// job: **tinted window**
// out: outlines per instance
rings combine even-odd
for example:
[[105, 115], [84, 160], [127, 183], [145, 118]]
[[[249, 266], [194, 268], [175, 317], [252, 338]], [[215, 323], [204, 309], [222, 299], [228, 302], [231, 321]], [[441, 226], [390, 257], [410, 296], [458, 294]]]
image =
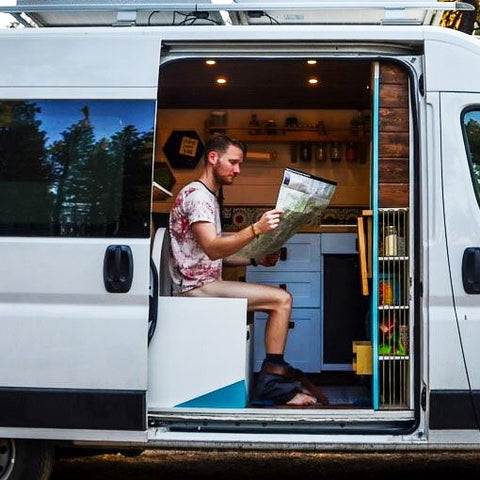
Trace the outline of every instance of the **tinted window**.
[[0, 236], [126, 237], [148, 237], [149, 231], [151, 176], [153, 148], [154, 101], [120, 101], [64, 100], [42, 101], [0, 101]]
[[471, 110], [465, 114], [463, 120], [468, 150], [471, 173], [475, 190], [476, 190], [477, 199], [480, 199], [480, 110]]

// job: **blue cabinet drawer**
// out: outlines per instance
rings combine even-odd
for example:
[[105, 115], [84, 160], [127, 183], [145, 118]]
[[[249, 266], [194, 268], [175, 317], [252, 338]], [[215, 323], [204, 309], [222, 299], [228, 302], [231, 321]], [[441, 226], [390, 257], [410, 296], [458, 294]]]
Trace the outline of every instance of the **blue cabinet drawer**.
[[[286, 257], [285, 261], [280, 259], [274, 267], [253, 267], [259, 270], [272, 272], [281, 271], [320, 271], [320, 234], [296, 234], [283, 246]], [[247, 269], [252, 271], [252, 268]]]
[[320, 307], [320, 276], [319, 272], [279, 272], [274, 274], [266, 269], [263, 271], [256, 271], [251, 273], [248, 277], [248, 283], [259, 283], [284, 288], [292, 294], [293, 298], [293, 308], [311, 308]]

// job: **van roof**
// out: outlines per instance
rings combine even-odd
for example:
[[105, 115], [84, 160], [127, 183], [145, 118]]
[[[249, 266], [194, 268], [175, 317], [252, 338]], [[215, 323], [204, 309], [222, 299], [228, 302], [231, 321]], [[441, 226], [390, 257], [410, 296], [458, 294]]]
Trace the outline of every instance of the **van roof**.
[[217, 0], [194, 2], [173, 0], [169, 1], [145, 0], [139, 2], [124, 0], [117, 1], [105, 0], [12, 0], [10, 4], [0, 6], [0, 12], [9, 13], [19, 22], [26, 27], [74, 27], [97, 26], [123, 26], [228, 25], [275, 25], [279, 24], [322, 25], [328, 24], [350, 25], [440, 25], [443, 13], [451, 11], [470, 11], [475, 9], [469, 3], [431, 0], [403, 0], [399, 1], [379, 0], [295, 0]]

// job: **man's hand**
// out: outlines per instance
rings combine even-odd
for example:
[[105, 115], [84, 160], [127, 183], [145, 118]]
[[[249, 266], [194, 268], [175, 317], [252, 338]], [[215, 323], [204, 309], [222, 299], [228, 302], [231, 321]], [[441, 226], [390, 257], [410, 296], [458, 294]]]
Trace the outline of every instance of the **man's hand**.
[[264, 257], [257, 260], [258, 265], [260, 265], [268, 267], [274, 266], [276, 265], [278, 261], [280, 256], [280, 252], [279, 251], [267, 255]]
[[278, 209], [274, 209], [268, 211], [264, 213], [261, 217], [254, 225], [255, 232], [258, 234], [262, 234], [276, 229], [280, 222], [282, 211]]

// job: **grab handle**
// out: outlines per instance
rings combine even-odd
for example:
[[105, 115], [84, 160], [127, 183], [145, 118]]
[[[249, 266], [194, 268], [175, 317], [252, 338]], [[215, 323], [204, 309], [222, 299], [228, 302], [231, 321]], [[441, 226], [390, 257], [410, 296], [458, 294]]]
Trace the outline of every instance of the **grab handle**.
[[469, 294], [480, 294], [480, 248], [476, 247], [468, 247], [464, 252], [462, 262], [462, 279], [465, 292]]
[[133, 279], [133, 255], [130, 247], [126, 245], [111, 245], [107, 247], [104, 258], [103, 272], [104, 280], [104, 284], [107, 291], [113, 293], [125, 293], [130, 290]]

